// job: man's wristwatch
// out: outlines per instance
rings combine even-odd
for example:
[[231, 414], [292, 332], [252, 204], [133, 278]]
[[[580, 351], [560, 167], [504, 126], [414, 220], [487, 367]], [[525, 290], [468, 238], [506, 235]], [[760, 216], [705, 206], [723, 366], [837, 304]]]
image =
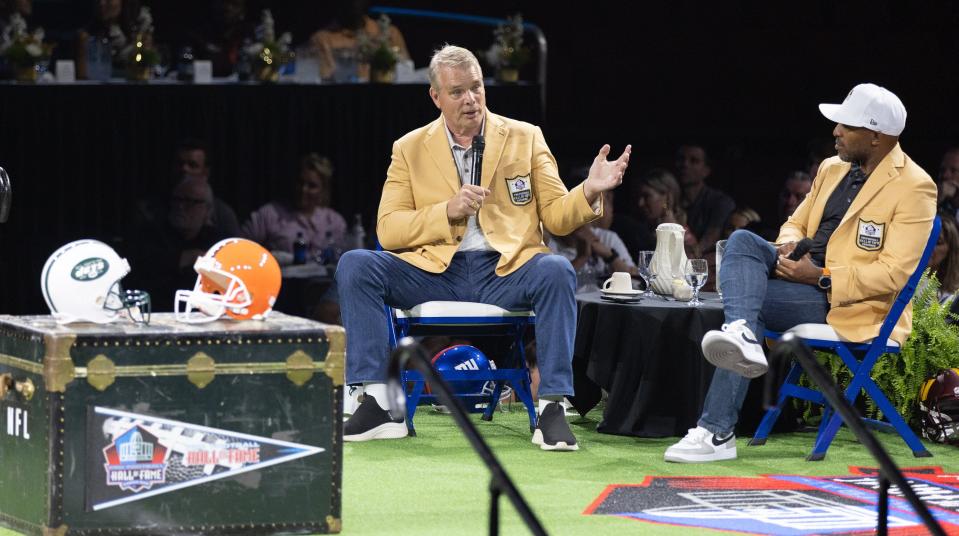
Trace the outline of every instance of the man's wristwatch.
[[818, 287], [823, 290], [827, 290], [831, 288], [831, 273], [828, 268], [824, 267], [818, 281]]

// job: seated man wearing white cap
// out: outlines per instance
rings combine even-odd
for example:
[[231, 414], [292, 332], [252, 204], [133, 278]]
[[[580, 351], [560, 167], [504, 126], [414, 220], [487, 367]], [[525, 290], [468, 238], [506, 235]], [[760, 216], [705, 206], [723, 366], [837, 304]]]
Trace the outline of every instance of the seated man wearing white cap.
[[[844, 339], [859, 342], [875, 337], [900, 288], [916, 268], [936, 214], [936, 187], [931, 177], [903, 152], [897, 140], [905, 125], [906, 111], [898, 96], [874, 84], [860, 84], [849, 93], [842, 104], [820, 104], [819, 109], [826, 118], [837, 123], [833, 131], [837, 155], [822, 162], [808, 195], [781, 227], [776, 247], [749, 231], [738, 230], [728, 239], [719, 283], [723, 291], [725, 325], [704, 335], [702, 347], [705, 358], [716, 367], [697, 427], [665, 452], [665, 461], [693, 463], [736, 458], [734, 430], [750, 379], [766, 373], [767, 365], [760, 340], [765, 327], [780, 332], [802, 323], [828, 323]], [[902, 344], [912, 327], [908, 308], [890, 337]]]

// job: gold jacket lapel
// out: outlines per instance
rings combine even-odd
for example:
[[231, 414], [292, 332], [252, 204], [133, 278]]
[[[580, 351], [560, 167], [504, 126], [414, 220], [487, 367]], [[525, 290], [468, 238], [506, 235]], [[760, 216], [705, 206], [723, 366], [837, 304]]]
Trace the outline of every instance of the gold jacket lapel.
[[447, 136], [445, 130], [446, 126], [443, 117], [441, 116], [428, 129], [426, 139], [424, 143], [426, 150], [439, 170], [444, 182], [451, 188], [454, 193], [460, 190], [461, 184]]
[[492, 180], [504, 150], [509, 129], [500, 117], [490, 112], [487, 112], [485, 131], [485, 149], [482, 168], [481, 185], [486, 188], [490, 188]]

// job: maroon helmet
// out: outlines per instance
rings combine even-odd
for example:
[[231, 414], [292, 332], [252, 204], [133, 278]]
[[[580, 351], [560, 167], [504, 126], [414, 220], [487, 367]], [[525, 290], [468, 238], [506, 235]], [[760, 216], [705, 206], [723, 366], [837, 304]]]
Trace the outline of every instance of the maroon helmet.
[[924, 382], [919, 392], [919, 407], [921, 415], [922, 434], [926, 439], [937, 442], [959, 444], [959, 368], [951, 368], [942, 370]]

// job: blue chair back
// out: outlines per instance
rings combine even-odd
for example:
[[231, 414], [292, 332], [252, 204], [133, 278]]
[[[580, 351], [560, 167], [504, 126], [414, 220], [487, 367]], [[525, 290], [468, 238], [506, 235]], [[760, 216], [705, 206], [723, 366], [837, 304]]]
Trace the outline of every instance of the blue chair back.
[[933, 226], [923, 252], [916, 268], [898, 295], [892, 307], [886, 317], [877, 337], [878, 341], [887, 341], [905, 308], [909, 303], [914, 295], [919, 282], [931, 258], [941, 231], [941, 222], [940, 217], [936, 216], [933, 221]]

